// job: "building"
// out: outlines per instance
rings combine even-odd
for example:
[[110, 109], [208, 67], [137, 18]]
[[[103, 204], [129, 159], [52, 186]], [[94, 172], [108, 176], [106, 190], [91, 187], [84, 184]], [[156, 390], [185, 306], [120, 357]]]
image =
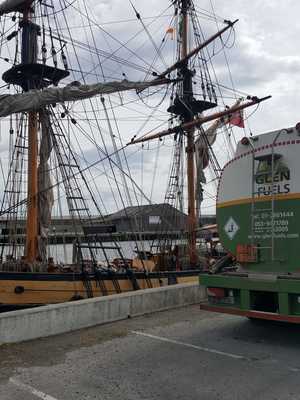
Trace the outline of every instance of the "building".
[[129, 232], [133, 231], [138, 232], [156, 232], [160, 231], [165, 232], [175, 232], [186, 230], [187, 224], [187, 215], [181, 212], [167, 203], [158, 204], [146, 205], [127, 207], [124, 209], [109, 215], [105, 218], [107, 223], [115, 225], [117, 232]]

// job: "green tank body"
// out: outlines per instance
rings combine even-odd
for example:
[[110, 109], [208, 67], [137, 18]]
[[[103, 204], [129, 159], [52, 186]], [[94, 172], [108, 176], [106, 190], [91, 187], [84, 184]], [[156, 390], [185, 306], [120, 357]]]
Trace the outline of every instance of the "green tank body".
[[227, 272], [211, 275], [201, 275], [200, 280], [201, 284], [207, 287], [208, 303], [202, 307], [214, 311], [240, 314], [255, 318], [279, 319], [300, 323], [300, 258], [299, 254], [300, 244], [300, 174], [298, 173], [300, 164], [300, 133], [298, 127], [284, 129], [241, 140], [238, 145], [235, 157], [224, 167], [219, 184], [217, 198], [217, 222], [220, 239], [223, 246], [237, 262], [237, 269], [232, 272]]

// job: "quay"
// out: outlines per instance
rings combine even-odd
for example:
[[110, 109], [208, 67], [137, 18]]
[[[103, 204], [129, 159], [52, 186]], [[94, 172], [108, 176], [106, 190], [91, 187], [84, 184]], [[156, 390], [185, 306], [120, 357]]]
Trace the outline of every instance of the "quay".
[[270, 323], [257, 325], [244, 318], [233, 316], [215, 314], [200, 310], [198, 305], [189, 306], [146, 315], [51, 337], [0, 347], [0, 396], [1, 400], [93, 400], [230, 400], [234, 399], [253, 400], [294, 400], [299, 398], [300, 350], [300, 330], [299, 326], [276, 325], [276, 330]]

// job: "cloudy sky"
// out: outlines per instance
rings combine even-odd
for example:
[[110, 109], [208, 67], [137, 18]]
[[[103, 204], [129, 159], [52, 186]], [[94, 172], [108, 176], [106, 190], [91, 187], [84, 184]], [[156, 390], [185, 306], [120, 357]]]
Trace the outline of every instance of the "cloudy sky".
[[[234, 135], [237, 140], [251, 131], [254, 135], [263, 132], [294, 125], [300, 120], [298, 87], [300, 83], [300, 61], [299, 48], [300, 26], [299, 22], [300, 2], [293, 0], [254, 0], [250, 2], [245, 0], [195, 0], [195, 4], [202, 29], [207, 37], [224, 26], [206, 18], [204, 10], [219, 17], [232, 20], [239, 19], [235, 32], [229, 39], [228, 45], [235, 44], [232, 48], [226, 49], [226, 59], [222, 50], [213, 60], [216, 73], [221, 84], [231, 87], [230, 72], [236, 89], [260, 97], [272, 94], [272, 99], [264, 103], [255, 111], [250, 109], [246, 111], [247, 125], [245, 131], [235, 128]], [[167, 28], [172, 22], [173, 10], [169, 0], [131, 0], [148, 28], [146, 32], [137, 19], [128, 0], [86, 0], [85, 4], [80, 0], [66, 4], [72, 4], [66, 11], [68, 23], [77, 47], [77, 53], [80, 57], [80, 68], [86, 72], [84, 80], [91, 82], [103, 78], [102, 71], [106, 75], [106, 80], [127, 78], [134, 80], [145, 80], [147, 70], [163, 71], [166, 65], [173, 63], [176, 41], [167, 36], [162, 52], [157, 56], [156, 48], [160, 46]], [[151, 131], [156, 132], [166, 127], [168, 94], [164, 100], [165, 91], [162, 89], [148, 99], [144, 93], [142, 103], [135, 93], [115, 95], [106, 100], [107, 111], [112, 122], [111, 128], [118, 146], [125, 143], [134, 135], [139, 135]], [[126, 151], [133, 179], [154, 202], [163, 202], [169, 168], [170, 156], [172, 152], [172, 139], [167, 139], [160, 143], [152, 143], [144, 147], [138, 146], [129, 147]], [[122, 207], [122, 202], [113, 200], [110, 188], [109, 180], [101, 178], [103, 170], [99, 167], [93, 174], [99, 176], [98, 185], [102, 191], [102, 197], [109, 211]], [[94, 105], [100, 111], [97, 115], [108, 151], [113, 151], [108, 122], [101, 104], [98, 100]], [[94, 146], [81, 137], [81, 145], [89, 162], [99, 159], [99, 151], [95, 151]], [[214, 149], [222, 164], [231, 156], [224, 153], [224, 138], [219, 137]], [[215, 188], [211, 185], [206, 188], [212, 198], [203, 204], [203, 213], [211, 213], [215, 211], [213, 195]], [[7, 156], [6, 125], [1, 130], [0, 155], [4, 161]], [[78, 44], [82, 42], [89, 43], [90, 47], [95, 46], [102, 51], [101, 55], [94, 53], [91, 57], [89, 52]], [[70, 111], [78, 120], [78, 126], [84, 111], [74, 105]], [[74, 63], [74, 70], [79, 70], [76, 59], [68, 43], [69, 57]], [[74, 71], [69, 80], [82, 80], [80, 73]], [[216, 53], [221, 44], [218, 40], [214, 49]], [[69, 34], [62, 22], [62, 33]], [[8, 66], [0, 62], [0, 69], [4, 70]], [[227, 98], [226, 102], [229, 106], [234, 101]], [[93, 127], [96, 132], [99, 126], [94, 123]], [[121, 182], [122, 178], [117, 172], [117, 179]], [[98, 145], [104, 146], [99, 137]], [[122, 63], [114, 57], [122, 57]], [[89, 19], [84, 16], [88, 11]], [[121, 152], [121, 158], [124, 164], [124, 158]], [[89, 24], [93, 26], [91, 31]]]

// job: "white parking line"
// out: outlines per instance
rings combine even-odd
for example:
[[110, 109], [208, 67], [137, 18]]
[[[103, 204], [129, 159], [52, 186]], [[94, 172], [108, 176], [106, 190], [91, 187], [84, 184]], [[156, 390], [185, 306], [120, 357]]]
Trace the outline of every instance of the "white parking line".
[[135, 331], [130, 331], [134, 334], [146, 337], [157, 340], [174, 344], [186, 347], [195, 349], [201, 351], [207, 352], [224, 356], [229, 357], [235, 359], [239, 359], [248, 360], [248, 358], [244, 356], [225, 352], [214, 349], [209, 348], [195, 345], [174, 340], [149, 334], [143, 332]]
[[41, 399], [46, 400], [59, 400], [53, 397], [34, 388], [29, 385], [23, 383], [16, 379], [10, 377], [9, 382], [22, 389], [32, 394]]

